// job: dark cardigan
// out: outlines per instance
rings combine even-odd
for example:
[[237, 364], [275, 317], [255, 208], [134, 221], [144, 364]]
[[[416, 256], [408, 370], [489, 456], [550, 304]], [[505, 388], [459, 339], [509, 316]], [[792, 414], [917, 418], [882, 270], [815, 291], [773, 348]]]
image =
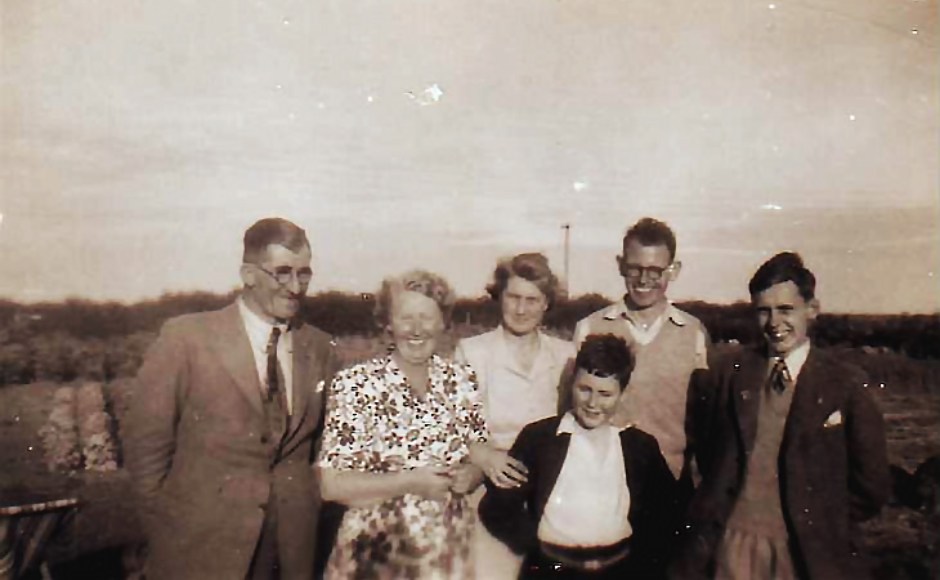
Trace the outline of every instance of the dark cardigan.
[[[518, 554], [534, 553], [538, 548], [537, 531], [542, 514], [563, 466], [570, 441], [570, 433], [555, 434], [562, 417], [553, 417], [529, 424], [520, 433], [508, 454], [525, 464], [529, 471], [527, 483], [513, 489], [499, 489], [487, 480], [487, 491], [479, 507], [480, 518], [490, 533]], [[628, 517], [633, 531], [631, 539], [631, 568], [643, 573], [643, 578], [659, 577], [668, 556], [676, 520], [676, 484], [654, 438], [641, 430], [631, 427], [619, 432], [628, 487], [631, 499]]]

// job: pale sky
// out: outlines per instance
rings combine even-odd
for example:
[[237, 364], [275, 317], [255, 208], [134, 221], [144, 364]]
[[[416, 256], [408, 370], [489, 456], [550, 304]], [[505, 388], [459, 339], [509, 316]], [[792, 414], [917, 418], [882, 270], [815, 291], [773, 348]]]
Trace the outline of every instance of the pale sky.
[[229, 0], [0, 0], [0, 297], [30, 302], [76, 297], [129, 300], [155, 297], [166, 291], [226, 291], [236, 286], [242, 233], [255, 219], [280, 214], [307, 229], [315, 254], [313, 291], [372, 291], [383, 276], [418, 266], [441, 272], [464, 295], [480, 295], [497, 258], [522, 251], [545, 251], [559, 275], [563, 272], [563, 223], [571, 223], [570, 291], [617, 295], [623, 290], [614, 262], [625, 228], [645, 214], [665, 220], [677, 230], [683, 270], [671, 297], [726, 302], [745, 299], [747, 278], [762, 261], [779, 250], [798, 250], [817, 275], [823, 310], [842, 312], [940, 312], [940, 89], [938, 0], [655, 0], [279, 0], [244, 2]]

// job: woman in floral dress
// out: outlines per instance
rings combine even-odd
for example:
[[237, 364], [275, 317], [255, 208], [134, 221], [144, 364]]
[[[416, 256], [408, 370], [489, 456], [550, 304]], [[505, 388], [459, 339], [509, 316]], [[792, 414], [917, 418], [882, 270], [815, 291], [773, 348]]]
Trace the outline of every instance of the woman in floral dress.
[[472, 578], [471, 539], [475, 518], [466, 496], [482, 482], [482, 471], [468, 462], [469, 446], [486, 442], [486, 431], [475, 377], [470, 367], [445, 360], [434, 353], [454, 303], [454, 293], [441, 277], [424, 271], [415, 271], [385, 281], [377, 297], [376, 316], [392, 337], [394, 349], [390, 355], [362, 363], [338, 373], [330, 388], [325, 429], [318, 465], [322, 473], [322, 498], [347, 506], [326, 571], [327, 579]]

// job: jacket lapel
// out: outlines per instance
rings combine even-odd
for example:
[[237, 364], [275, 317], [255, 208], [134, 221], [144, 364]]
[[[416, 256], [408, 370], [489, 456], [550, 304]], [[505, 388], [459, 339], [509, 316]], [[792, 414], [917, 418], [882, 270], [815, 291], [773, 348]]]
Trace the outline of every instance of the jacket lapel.
[[821, 362], [816, 347], [811, 347], [806, 361], [798, 376], [789, 413], [786, 422], [781, 448], [784, 453], [789, 449], [791, 441], [803, 431], [804, 431], [808, 420], [812, 426], [812, 422], [819, 414], [819, 409], [827, 405], [823, 392], [822, 386], [825, 382], [825, 366]]
[[731, 391], [740, 440], [748, 454], [753, 448], [756, 436], [758, 413], [760, 401], [760, 391], [766, 379], [767, 369], [767, 359], [755, 351], [747, 351], [748, 356], [742, 357], [738, 371], [731, 376]]
[[292, 408], [290, 435], [301, 425], [309, 410], [311, 394], [308, 382], [311, 375], [311, 334], [306, 326], [301, 325], [295, 332], [293, 337]]
[[233, 304], [220, 311], [217, 331], [212, 338], [215, 342], [213, 346], [221, 361], [223, 369], [230, 375], [238, 388], [258, 412], [262, 414], [261, 387], [254, 358], [248, 337], [243, 325], [237, 304]]
[[[571, 437], [570, 433], [553, 434], [548, 444], [542, 447], [543, 460], [540, 465], [544, 472], [538, 475], [538, 479], [544, 483], [543, 492], [539, 500], [538, 513], [542, 514], [556, 484], [565, 460], [570, 443]], [[557, 431], [558, 422], [556, 421], [553, 425]]]

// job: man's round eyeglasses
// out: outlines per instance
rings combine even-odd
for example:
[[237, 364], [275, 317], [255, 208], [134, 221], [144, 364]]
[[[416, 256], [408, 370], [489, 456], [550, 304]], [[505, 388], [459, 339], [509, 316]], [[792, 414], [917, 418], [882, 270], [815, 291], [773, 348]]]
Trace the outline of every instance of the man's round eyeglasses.
[[636, 265], [626, 264], [621, 267], [621, 274], [632, 279], [640, 279], [645, 272], [648, 279], [654, 282], [660, 280], [665, 274], [673, 269], [673, 263], [664, 268], [655, 266], [642, 267]]
[[276, 268], [272, 272], [259, 265], [254, 265], [260, 270], [267, 274], [279, 284], [283, 286], [288, 285], [295, 276], [299, 284], [306, 285], [312, 280], [313, 273], [311, 269], [306, 267], [295, 270], [288, 266], [284, 266]]

